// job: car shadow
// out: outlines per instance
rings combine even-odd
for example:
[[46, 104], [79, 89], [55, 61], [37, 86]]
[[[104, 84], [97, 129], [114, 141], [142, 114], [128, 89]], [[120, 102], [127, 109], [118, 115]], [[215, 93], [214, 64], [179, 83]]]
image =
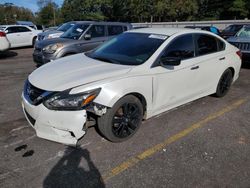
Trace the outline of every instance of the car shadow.
[[17, 52], [11, 51], [7, 51], [3, 52], [0, 52], [0, 59], [5, 59], [17, 56], [19, 54]]
[[[65, 154], [49, 173], [45, 179], [43, 183], [43, 187], [46, 188], [57, 188], [61, 187], [68, 188], [66, 187], [74, 188], [93, 187], [104, 188], [105, 186], [100, 173], [91, 160], [89, 151], [87, 149], [77, 148], [73, 148], [69, 147], [65, 153]], [[82, 164], [87, 164], [87, 168], [82, 168], [84, 167], [80, 166], [82, 160], [86, 161]]]

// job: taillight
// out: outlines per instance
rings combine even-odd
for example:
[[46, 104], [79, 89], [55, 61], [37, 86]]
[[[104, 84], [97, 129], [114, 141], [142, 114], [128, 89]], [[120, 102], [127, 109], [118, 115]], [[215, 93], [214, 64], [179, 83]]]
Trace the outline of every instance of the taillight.
[[6, 37], [6, 36], [5, 32], [0, 32], [0, 37]]
[[240, 58], [241, 60], [242, 58], [242, 54], [240, 50], [236, 51], [236, 53]]

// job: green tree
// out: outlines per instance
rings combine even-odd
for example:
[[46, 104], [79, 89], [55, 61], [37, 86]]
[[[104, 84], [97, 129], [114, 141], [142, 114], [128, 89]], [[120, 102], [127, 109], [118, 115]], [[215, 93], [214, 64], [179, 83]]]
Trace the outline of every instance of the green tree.
[[235, 0], [232, 3], [232, 5], [229, 9], [230, 13], [231, 11], [232, 13], [233, 14], [235, 19], [239, 18], [243, 18], [247, 17], [248, 13], [249, 13], [247, 8], [246, 5], [247, 5], [245, 0]]
[[62, 16], [64, 19], [64, 21], [79, 20], [103, 20], [107, 19], [103, 13], [103, 8], [105, 7], [109, 7], [109, 5], [104, 3], [107, 3], [111, 1], [95, 0], [65, 0], [62, 6], [61, 10]]
[[40, 8], [39, 12], [37, 14], [37, 22], [44, 25], [49, 26], [53, 26], [59, 24], [61, 21], [62, 20], [58, 19], [60, 15], [60, 11], [58, 7], [58, 5], [51, 1], [41, 1], [39, 0], [38, 3], [38, 5]]
[[14, 5], [11, 3], [7, 3], [3, 4], [0, 4], [0, 24], [14, 24], [19, 20], [30, 21], [34, 21], [35, 19], [35, 17], [31, 10], [23, 7], [18, 7]]

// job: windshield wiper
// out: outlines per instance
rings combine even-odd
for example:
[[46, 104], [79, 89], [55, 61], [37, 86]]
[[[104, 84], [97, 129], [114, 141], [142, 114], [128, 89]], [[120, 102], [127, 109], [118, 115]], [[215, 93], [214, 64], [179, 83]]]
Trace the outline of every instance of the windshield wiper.
[[91, 57], [91, 58], [102, 61], [115, 64], [121, 64], [121, 63], [115, 60], [107, 58], [101, 57]]

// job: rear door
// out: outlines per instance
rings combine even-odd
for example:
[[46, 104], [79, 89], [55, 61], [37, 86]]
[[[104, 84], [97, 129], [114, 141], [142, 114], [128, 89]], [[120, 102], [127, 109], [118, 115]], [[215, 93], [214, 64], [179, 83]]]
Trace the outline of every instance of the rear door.
[[214, 91], [225, 66], [225, 64], [227, 61], [226, 53], [225, 48], [225, 43], [216, 37], [206, 34], [195, 34], [196, 55], [199, 62], [197, 65], [199, 70], [198, 81], [199, 90], [199, 94], [206, 94], [210, 93]]
[[28, 28], [23, 26], [19, 26], [19, 31], [21, 44], [24, 46], [28, 45], [32, 45], [32, 39], [33, 35], [32, 31]]
[[20, 36], [19, 30], [18, 28], [20, 27], [16, 26], [12, 26], [7, 28], [5, 29], [7, 30], [5, 30], [7, 34], [6, 35], [10, 43], [12, 48], [15, 47], [21, 46], [22, 42], [22, 40]]

